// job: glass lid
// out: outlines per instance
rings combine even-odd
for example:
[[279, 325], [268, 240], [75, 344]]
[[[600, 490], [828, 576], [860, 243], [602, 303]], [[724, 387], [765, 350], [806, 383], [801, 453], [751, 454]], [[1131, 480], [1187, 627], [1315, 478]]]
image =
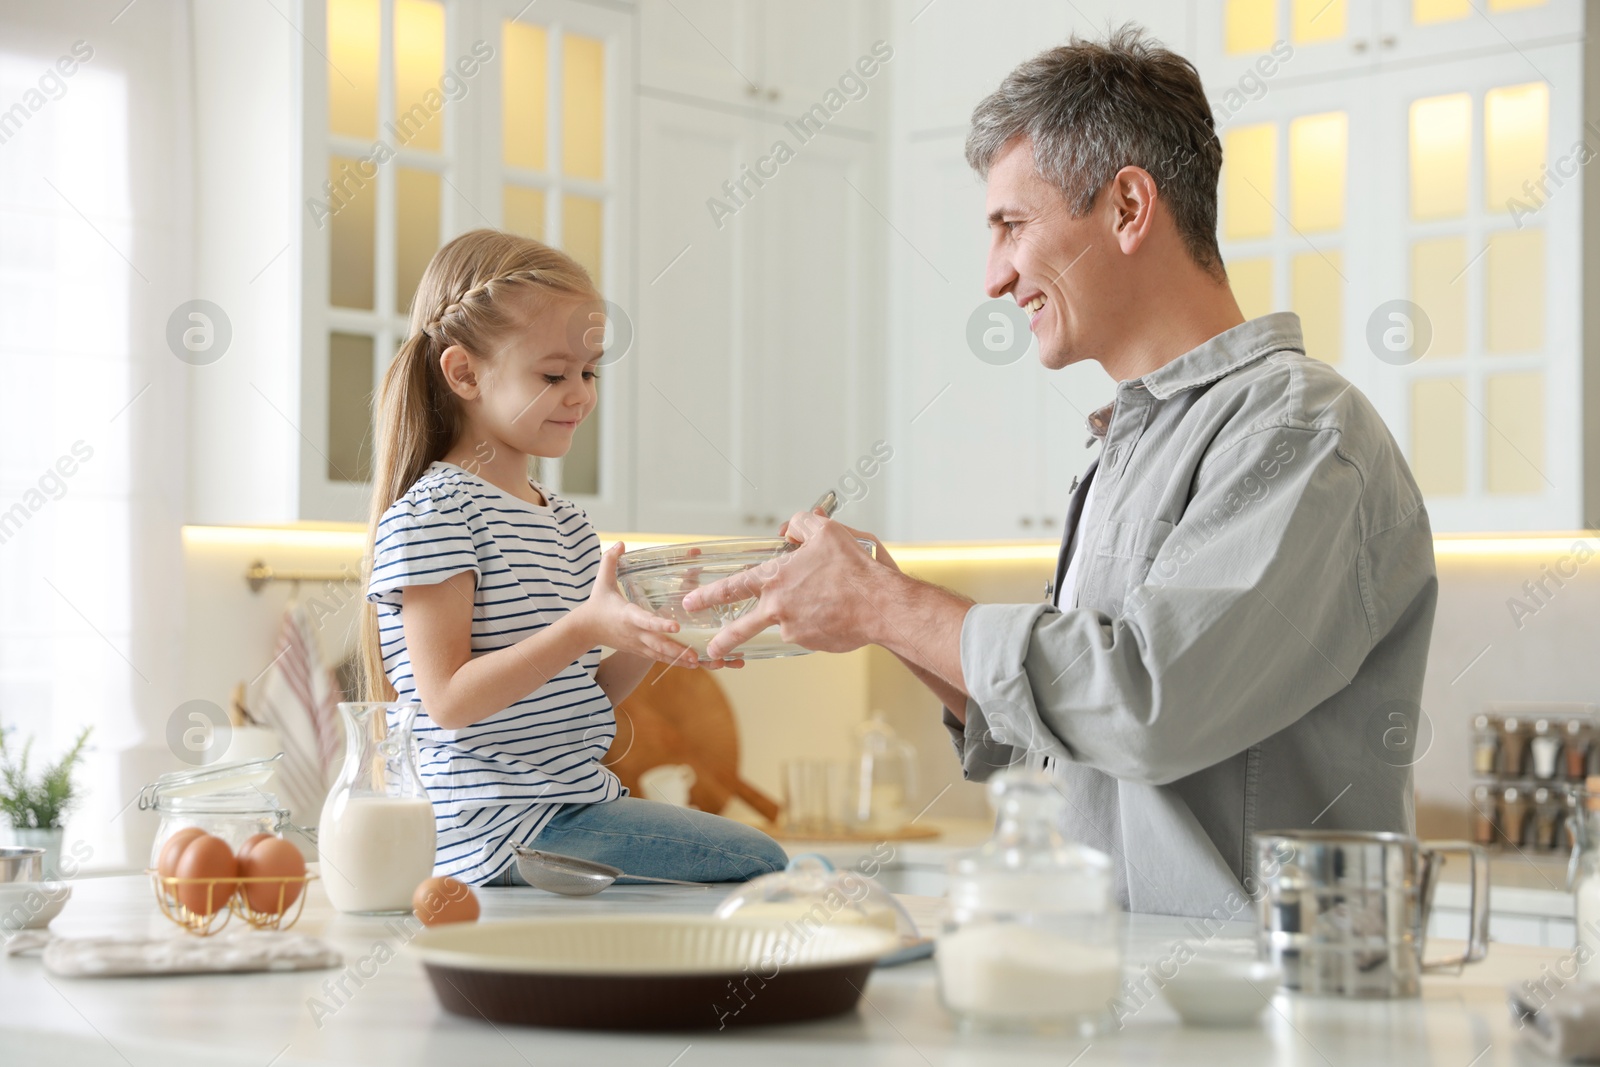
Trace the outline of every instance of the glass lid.
[[142, 811], [172, 800], [247, 789], [265, 784], [276, 771], [283, 752], [269, 757], [165, 773], [141, 790], [138, 806]]
[[833, 922], [875, 926], [898, 935], [904, 944], [919, 939], [915, 922], [893, 895], [868, 876], [852, 870], [837, 870], [822, 856], [808, 853], [795, 856], [785, 870], [754, 878], [729, 894], [714, 912], [717, 918], [792, 923], [806, 932]]

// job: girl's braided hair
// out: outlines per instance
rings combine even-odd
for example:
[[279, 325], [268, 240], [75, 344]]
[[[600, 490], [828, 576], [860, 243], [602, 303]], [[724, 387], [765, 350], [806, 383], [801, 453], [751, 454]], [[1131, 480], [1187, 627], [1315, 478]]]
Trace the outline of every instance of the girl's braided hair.
[[[410, 334], [385, 372], [374, 403], [375, 451], [366, 563], [370, 569], [378, 525], [387, 509], [403, 496], [432, 463], [443, 458], [455, 444], [462, 425], [460, 406], [444, 377], [439, 358], [448, 347], [459, 346], [484, 359], [493, 354], [496, 340], [523, 324], [551, 298], [565, 296], [598, 301], [599, 295], [587, 271], [567, 254], [535, 240], [490, 229], [478, 229], [456, 237], [437, 251], [425, 270], [410, 309]], [[361, 634], [364, 700], [393, 700], [395, 693], [383, 671], [375, 606], [366, 605]]]

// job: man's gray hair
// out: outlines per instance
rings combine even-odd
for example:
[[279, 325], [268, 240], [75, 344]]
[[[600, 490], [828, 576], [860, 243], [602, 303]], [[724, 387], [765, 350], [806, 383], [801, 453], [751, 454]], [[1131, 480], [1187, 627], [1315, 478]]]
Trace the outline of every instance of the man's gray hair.
[[975, 110], [965, 147], [967, 163], [986, 178], [997, 155], [1019, 137], [1031, 142], [1036, 173], [1061, 191], [1075, 217], [1090, 211], [1100, 190], [1125, 166], [1137, 166], [1151, 174], [1195, 263], [1220, 276], [1223, 268], [1217, 241], [1217, 190], [1222, 151], [1198, 72], [1188, 60], [1164, 48], [1131, 22], [1113, 31], [1103, 44], [1074, 38], [1019, 65]]

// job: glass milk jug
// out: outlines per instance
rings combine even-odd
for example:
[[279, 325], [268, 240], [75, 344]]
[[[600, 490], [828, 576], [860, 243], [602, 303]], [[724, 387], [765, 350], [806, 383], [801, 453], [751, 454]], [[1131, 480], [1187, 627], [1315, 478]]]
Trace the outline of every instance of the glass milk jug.
[[977, 1029], [1091, 1035], [1110, 1022], [1109, 1007], [1118, 995], [1122, 974], [1121, 914], [1113, 902], [1109, 856], [1063, 838], [1058, 829], [1067, 802], [1042, 772], [1013, 767], [996, 775], [989, 784], [989, 798], [999, 817], [995, 836], [980, 849], [952, 862], [947, 910], [935, 951], [941, 999], [963, 1032]]
[[341, 911], [362, 914], [409, 913], [415, 888], [433, 872], [436, 840], [433, 811], [416, 766], [411, 728], [420, 704], [340, 703], [339, 710], [347, 738], [344, 766], [323, 807], [318, 837], [321, 879], [331, 903]]

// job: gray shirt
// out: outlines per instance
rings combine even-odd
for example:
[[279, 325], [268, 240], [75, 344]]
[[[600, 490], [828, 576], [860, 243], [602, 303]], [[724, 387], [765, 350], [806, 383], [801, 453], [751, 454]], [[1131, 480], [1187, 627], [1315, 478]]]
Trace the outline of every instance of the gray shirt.
[[1103, 446], [1093, 469], [1095, 504], [1081, 531], [1070, 520], [1063, 552], [1082, 551], [1070, 604], [974, 605], [963, 622], [960, 657], [970, 698], [964, 728], [946, 709], [945, 719], [967, 778], [980, 780], [1018, 761], [1049, 769], [1067, 800], [1071, 836], [1113, 855], [1121, 903], [1134, 911], [1246, 919], [1254, 880], [1251, 835], [1261, 829], [1306, 827], [1414, 832], [1411, 764], [1426, 751], [1417, 746], [1421, 692], [1437, 592], [1431, 533], [1422, 497], [1395, 442], [1369, 401], [1328, 365], [1306, 357], [1297, 316], [1279, 312], [1229, 330], [1141, 379], [1120, 382], [1114, 402], [1089, 420]]

